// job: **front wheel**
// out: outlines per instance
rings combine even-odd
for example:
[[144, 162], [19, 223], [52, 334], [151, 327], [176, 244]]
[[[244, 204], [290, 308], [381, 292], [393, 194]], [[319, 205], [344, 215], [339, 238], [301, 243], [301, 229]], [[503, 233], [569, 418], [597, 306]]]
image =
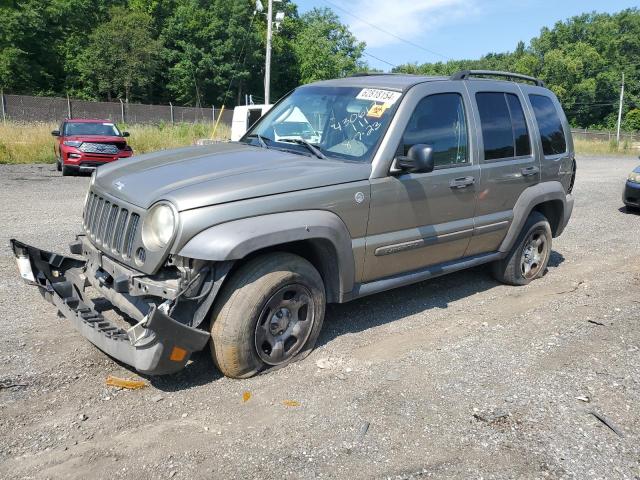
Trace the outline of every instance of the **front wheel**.
[[62, 175], [63, 176], [71, 176], [75, 174], [75, 171], [73, 170], [68, 166], [63, 163], [61, 167]]
[[326, 302], [324, 285], [321, 276], [311, 263], [299, 256], [288, 253], [273, 253], [254, 258], [238, 269], [224, 287], [213, 311], [211, 319], [211, 350], [214, 361], [224, 375], [234, 378], [247, 378], [269, 368], [282, 366], [307, 356], [315, 344], [323, 323]]
[[545, 216], [535, 210], [530, 215], [516, 243], [505, 258], [492, 264], [494, 277], [503, 283], [511, 285], [525, 285], [544, 274], [550, 257], [552, 244], [552, 234], [549, 222]]

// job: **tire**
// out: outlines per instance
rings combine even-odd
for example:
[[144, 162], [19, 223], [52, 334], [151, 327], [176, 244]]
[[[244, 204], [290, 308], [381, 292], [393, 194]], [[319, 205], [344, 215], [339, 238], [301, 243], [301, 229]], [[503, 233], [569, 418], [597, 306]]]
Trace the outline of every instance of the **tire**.
[[224, 375], [233, 378], [248, 378], [268, 369], [281, 367], [306, 357], [313, 349], [323, 323], [326, 301], [324, 284], [318, 271], [306, 260], [296, 255], [282, 252], [262, 255], [251, 260], [237, 270], [223, 288], [213, 310], [211, 318], [211, 351], [215, 364]]
[[492, 263], [492, 273], [497, 280], [503, 283], [516, 286], [527, 285], [533, 280], [539, 278], [544, 275], [550, 257], [552, 244], [552, 234], [550, 225], [546, 217], [535, 210], [529, 216], [515, 244], [509, 253], [504, 259]]
[[56, 167], [57, 171], [62, 171], [61, 159], [60, 161], [59, 157], [56, 162]]
[[62, 174], [62, 176], [73, 176], [75, 173], [75, 171], [69, 167], [63, 164], [62, 164], [61, 168]]

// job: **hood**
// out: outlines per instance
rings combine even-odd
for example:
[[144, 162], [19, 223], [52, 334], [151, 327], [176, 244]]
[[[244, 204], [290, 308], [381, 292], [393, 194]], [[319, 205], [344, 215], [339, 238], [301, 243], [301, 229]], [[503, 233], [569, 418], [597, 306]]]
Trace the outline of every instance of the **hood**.
[[126, 143], [126, 138], [119, 136], [110, 136], [88, 135], [70, 135], [64, 137], [64, 140], [77, 141], [89, 142], [94, 143]]
[[237, 143], [222, 143], [218, 144], [162, 151], [121, 160], [99, 167], [96, 174], [96, 188], [120, 199], [146, 209], [159, 200], [167, 200], [173, 203], [180, 211], [227, 202], [368, 179], [371, 171], [371, 165], [330, 159], [321, 159], [274, 149], [268, 149]]

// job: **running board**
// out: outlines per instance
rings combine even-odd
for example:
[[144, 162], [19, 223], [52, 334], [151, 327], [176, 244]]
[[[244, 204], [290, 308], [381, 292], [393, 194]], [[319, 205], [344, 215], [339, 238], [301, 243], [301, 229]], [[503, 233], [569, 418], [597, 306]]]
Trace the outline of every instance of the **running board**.
[[416, 283], [441, 276], [447, 274], [477, 266], [501, 259], [504, 255], [498, 251], [493, 253], [477, 255], [459, 260], [434, 265], [418, 270], [357, 285], [351, 293], [345, 296], [344, 301], [348, 301], [392, 289]]

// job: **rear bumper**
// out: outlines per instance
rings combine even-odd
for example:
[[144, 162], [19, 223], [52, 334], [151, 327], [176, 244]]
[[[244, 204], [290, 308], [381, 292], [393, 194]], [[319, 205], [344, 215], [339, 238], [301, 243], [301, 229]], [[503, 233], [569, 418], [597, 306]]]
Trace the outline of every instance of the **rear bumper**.
[[193, 328], [178, 322], [153, 306], [140, 322], [133, 327], [125, 330], [107, 320], [101, 313], [114, 306], [107, 301], [100, 302], [100, 308], [92, 301], [84, 296], [84, 292], [89, 283], [86, 276], [86, 262], [38, 249], [15, 240], [11, 240], [11, 246], [19, 264], [22, 276], [27, 283], [38, 287], [45, 298], [55, 305], [58, 309], [75, 327], [86, 338], [105, 353], [145, 374], [158, 375], [174, 373], [182, 369], [190, 358], [192, 352], [201, 350], [206, 344], [210, 336], [207, 332]]
[[623, 193], [622, 200], [624, 204], [631, 207], [640, 208], [640, 184], [627, 181]]

